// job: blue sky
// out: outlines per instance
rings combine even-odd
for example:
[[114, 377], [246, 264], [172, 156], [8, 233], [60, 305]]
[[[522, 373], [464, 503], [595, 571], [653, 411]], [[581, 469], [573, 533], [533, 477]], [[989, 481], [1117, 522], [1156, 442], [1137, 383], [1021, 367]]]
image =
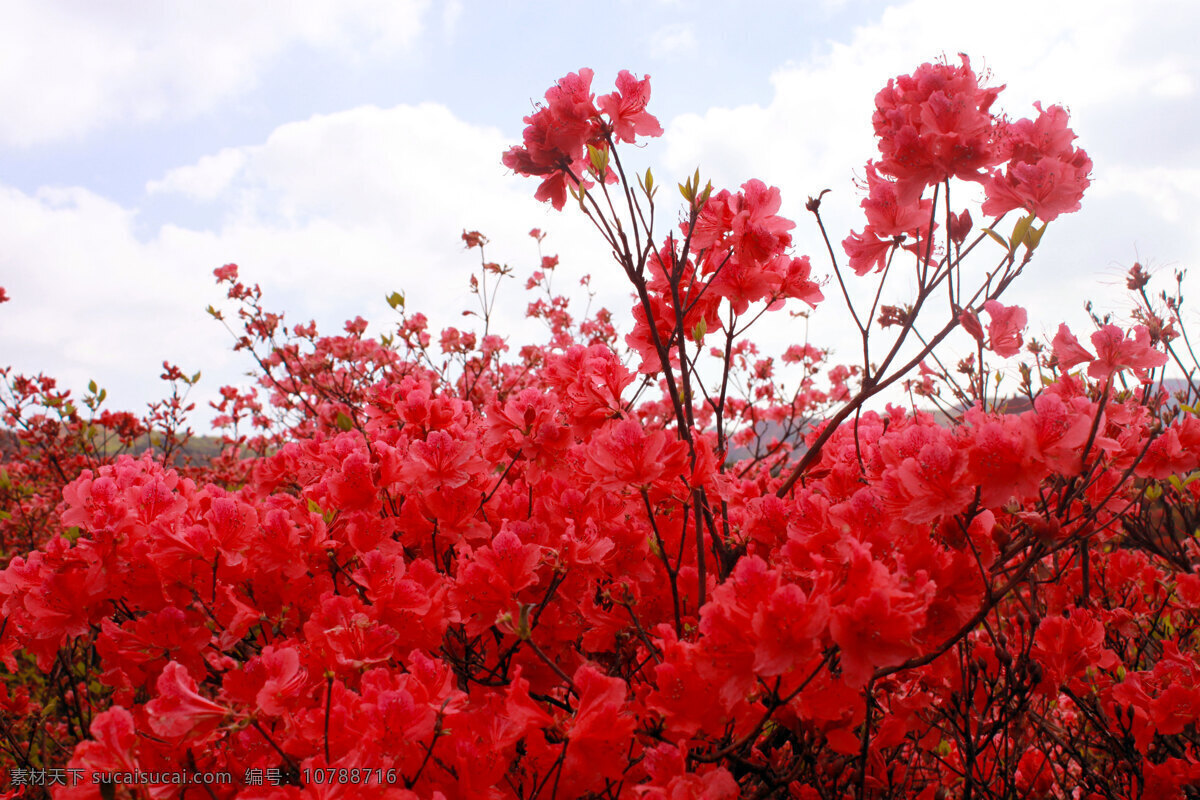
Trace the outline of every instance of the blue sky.
[[[782, 188], [785, 213], [797, 221], [796, 247], [826, 273], [816, 233], [802, 207], [807, 195], [832, 187], [824, 207], [837, 240], [862, 223], [851, 179], [873, 153], [869, 122], [873, 95], [888, 79], [931, 59], [964, 51], [1008, 86], [999, 103], [1013, 117], [1031, 114], [1033, 100], [1068, 105], [1076, 134], [1095, 162], [1094, 182], [1082, 211], [1053, 224], [1034, 263], [1010, 296], [1030, 309], [1030, 333], [1052, 332], [1063, 318], [1084, 332], [1083, 299], [1127, 317], [1120, 276], [1136, 258], [1164, 273], [1195, 265], [1200, 255], [1200, 102], [1200, 59], [1193, 48], [1200, 10], [1189, 2], [1012, 2], [999, 6], [945, 0], [758, 2], [735, 14], [730, 3], [624, 0], [601, 10], [593, 4], [353, 0], [241, 3], [33, 2], [9, 0], [0, 29], [0, 283], [14, 299], [0, 308], [0, 363], [55, 375], [78, 392], [93, 378], [109, 389], [112, 406], [136, 409], [161, 393], [157, 376], [164, 358], [205, 375], [194, 396], [201, 404], [250, 367], [203, 309], [221, 300], [211, 269], [233, 260], [294, 323], [314, 318], [328, 333], [359, 313], [384, 332], [393, 319], [382, 298], [398, 288], [438, 326], [462, 324], [466, 281], [477, 260], [461, 250], [461, 229], [480, 229], [492, 238], [489, 257], [529, 272], [537, 256], [528, 229], [548, 231], [547, 250], [563, 256], [563, 274], [593, 273], [603, 301], [625, 318], [627, 291], [584, 221], [533, 202], [534, 183], [505, 173], [498, 156], [521, 136], [521, 118], [556, 78], [586, 65], [596, 70], [595, 91], [606, 92], [620, 68], [652, 76], [652, 106], [668, 133], [631, 157], [671, 184], [698, 165], [716, 186], [734, 188], [753, 176]], [[812, 340], [854, 352], [832, 299], [812, 319]], [[500, 303], [515, 346], [538, 333], [521, 319], [526, 300], [515, 282]], [[784, 345], [801, 335], [780, 318], [759, 333], [770, 345]]]

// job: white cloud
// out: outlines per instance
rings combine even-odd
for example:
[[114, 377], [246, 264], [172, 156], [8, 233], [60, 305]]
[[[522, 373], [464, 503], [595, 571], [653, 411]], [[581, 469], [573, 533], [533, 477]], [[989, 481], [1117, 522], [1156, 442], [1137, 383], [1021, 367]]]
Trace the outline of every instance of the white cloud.
[[265, 69], [289, 47], [300, 46], [335, 52], [346, 59], [409, 48], [421, 33], [421, 18], [429, 0], [345, 0], [335, 3], [313, 0], [244, 2], [217, 0], [196, 3], [180, 0], [157, 3], [93, 2], [46, 3], [35, 0], [13, 0], [6, 2], [0, 44], [0, 144], [23, 146], [78, 137], [109, 124], [191, 117], [252, 89]]
[[663, 26], [654, 31], [650, 36], [648, 42], [650, 54], [655, 58], [662, 59], [686, 58], [695, 55], [698, 51], [698, 46], [693, 25], [689, 23], [672, 23]]
[[[13, 300], [0, 308], [0, 335], [8, 361], [20, 372], [46, 371], [78, 390], [92, 378], [109, 388], [117, 407], [135, 408], [146, 398], [163, 396], [155, 381], [165, 359], [188, 366], [198, 348], [214, 347], [225, 338], [223, 332], [204, 322], [203, 304], [196, 304], [210, 282], [181, 255], [164, 248], [161, 242], [140, 243], [132, 233], [136, 214], [84, 189], [43, 190], [32, 196], [7, 188], [0, 188], [0, 216], [7, 221], [1, 233], [3, 281]], [[214, 368], [226, 359], [218, 349]]]
[[[476, 228], [519, 256], [533, 251], [524, 234], [536, 224], [548, 228], [545, 209], [531, 199], [536, 183], [512, 177], [500, 163], [500, 154], [511, 144], [497, 129], [466, 124], [441, 105], [429, 103], [388, 109], [366, 106], [280, 126], [261, 144], [221, 152], [220, 161], [239, 165], [230, 173], [212, 166], [210, 158], [172, 172], [154, 187], [197, 197], [213, 173], [221, 173], [220, 201], [230, 214], [215, 235], [232, 259], [241, 259], [249, 269], [267, 275], [276, 286], [297, 289], [320, 286], [319, 298], [351, 301], [370, 285], [375, 292], [415, 279], [430, 296], [443, 300], [460, 295], [473, 260], [461, 258], [461, 230]], [[554, 214], [554, 225], [573, 217]], [[582, 220], [567, 223], [581, 229]]]
[[177, 193], [196, 200], [209, 201], [216, 199], [229, 185], [243, 168], [246, 158], [245, 150], [237, 148], [226, 148], [213, 155], [204, 156], [195, 164], [172, 169], [161, 179], [148, 182], [146, 189], [148, 194], [169, 193]]
[[1140, 205], [1153, 210], [1167, 222], [1173, 224], [1187, 222], [1190, 227], [1196, 210], [1200, 208], [1200, 169], [1195, 168], [1158, 166], [1142, 168], [1122, 165], [1118, 165], [1106, 171], [1104, 177], [1096, 180], [1091, 190], [1096, 197], [1117, 198], [1133, 195], [1140, 198]]
[[1168, 98], [1179, 98], [1191, 96], [1195, 93], [1195, 82], [1194, 77], [1183, 71], [1166, 70], [1156, 84], [1151, 88], [1151, 92], [1157, 96]]
[[[479, 266], [478, 252], [463, 251], [462, 229], [478, 229], [490, 238], [487, 258], [513, 265], [519, 280], [506, 283], [496, 307], [515, 348], [543, 334], [522, 316], [530, 298], [522, 291], [523, 280], [537, 265], [537, 248], [526, 234], [533, 226], [548, 231], [547, 254], [558, 253], [574, 276], [608, 266], [596, 259], [595, 234], [577, 214], [555, 214], [532, 199], [536, 183], [511, 176], [499, 161], [509, 143], [498, 130], [468, 125], [437, 104], [388, 108], [364, 107], [281, 126], [260, 144], [226, 150], [177, 169], [152, 185], [156, 198], [172, 194], [213, 202], [228, 214], [212, 231], [168, 223], [141, 241], [135, 234], [136, 212], [81, 189], [43, 191], [32, 196], [0, 186], [0, 254], [0, 272], [12, 301], [0, 308], [0, 343], [19, 371], [48, 370], [77, 390], [93, 378], [109, 389], [113, 408], [128, 408], [162, 394], [156, 379], [164, 359], [204, 373], [202, 400], [252, 366], [244, 356], [231, 356], [229, 335], [203, 311], [207, 304], [223, 305], [211, 271], [226, 262], [239, 262], [243, 280], [262, 284], [268, 310], [285, 311], [291, 324], [315, 318], [324, 333], [338, 333], [344, 320], [361, 314], [383, 332], [397, 320], [382, 298], [394, 289], [407, 292], [409, 310], [426, 313], [435, 332], [446, 326], [476, 327], [460, 313], [477, 305], [467, 291], [468, 276]], [[604, 299], [627, 308], [623, 288]], [[53, 321], [41, 317], [53, 307]]]

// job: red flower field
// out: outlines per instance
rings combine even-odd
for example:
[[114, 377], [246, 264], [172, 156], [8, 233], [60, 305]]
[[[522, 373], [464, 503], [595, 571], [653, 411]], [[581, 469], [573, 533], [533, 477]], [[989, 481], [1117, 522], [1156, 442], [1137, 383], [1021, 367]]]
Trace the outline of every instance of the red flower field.
[[[631, 313], [577, 313], [552, 280], [568, 268], [546, 255], [528, 280], [529, 315], [546, 323], [546, 343], [516, 343], [489, 327], [497, 289], [514, 271], [487, 260], [485, 235], [463, 231], [481, 266], [471, 285], [483, 331], [442, 329], [391, 294], [400, 322], [379, 340], [357, 318], [333, 337], [272, 312], [234, 264], [214, 270], [233, 310], [209, 309], [258, 367], [258, 386], [221, 390], [220, 447], [206, 454], [186, 426], [187, 391], [200, 377], [163, 364], [171, 394], [143, 417], [107, 410], [98, 385], [76, 400], [50, 378], [3, 371], [0, 499], [0, 763], [9, 783], [0, 798], [346, 798], [731, 800], [735, 798], [1180, 798], [1200, 796], [1200, 417], [1199, 367], [1176, 290], [1154, 294], [1140, 264], [1127, 278], [1140, 310], [1129, 327], [1101, 317], [1090, 335], [1061, 327], [1049, 343], [1029, 336], [1026, 310], [1001, 298], [1032, 265], [1049, 222], [1080, 209], [1092, 166], [1059, 105], [1015, 121], [997, 111], [1003, 86], [986, 87], [965, 56], [889, 80], [875, 99], [876, 157], [865, 164], [864, 226], [835, 246], [821, 219], [821, 195], [806, 204], [828, 247], [826, 272], [792, 248], [795, 223], [781, 216], [781, 191], [760, 180], [718, 189], [695, 174], [679, 185], [681, 210], [659, 197], [663, 186], [623, 160], [663, 129], [648, 109], [650, 81], [621, 71], [614, 92], [596, 95], [587, 68], [553, 85], [502, 163], [538, 180], [537, 199], [589, 218], [634, 292]], [[847, 303], [862, 349], [839, 364], [785, 320], [832, 301]], [[768, 313], [798, 331], [785, 353], [767, 356], [747, 337]], [[996, 376], [1018, 375], [1016, 396], [1001, 399]], [[871, 304], [852, 302], [851, 281], [870, 285]], [[883, 304], [896, 285], [913, 287], [905, 303]]]

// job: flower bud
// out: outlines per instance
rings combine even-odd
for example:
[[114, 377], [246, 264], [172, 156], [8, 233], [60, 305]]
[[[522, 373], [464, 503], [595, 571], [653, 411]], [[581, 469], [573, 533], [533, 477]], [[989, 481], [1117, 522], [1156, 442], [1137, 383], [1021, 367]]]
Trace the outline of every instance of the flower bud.
[[961, 245], [969, 233], [972, 228], [973, 222], [969, 210], [965, 209], [958, 214], [951, 213], [949, 221], [949, 234], [952, 241], [956, 244]]

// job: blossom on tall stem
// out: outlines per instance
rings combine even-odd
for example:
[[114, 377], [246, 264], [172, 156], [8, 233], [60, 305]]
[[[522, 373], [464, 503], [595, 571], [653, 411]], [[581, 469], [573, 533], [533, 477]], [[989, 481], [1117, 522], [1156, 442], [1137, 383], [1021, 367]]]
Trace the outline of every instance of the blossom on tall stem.
[[983, 308], [990, 318], [988, 326], [989, 348], [998, 355], [1005, 357], [1017, 355], [1023, 342], [1021, 334], [1027, 323], [1027, 314], [1024, 308], [1017, 306], [1006, 306], [994, 300], [985, 301]]
[[882, 270], [893, 247], [907, 239], [919, 243], [923, 238], [921, 230], [930, 223], [932, 200], [915, 197], [910, 202], [901, 203], [898, 183], [880, 176], [878, 162], [868, 162], [866, 172], [868, 193], [861, 203], [867, 218], [867, 224], [861, 234], [853, 231], [843, 242], [843, 249], [850, 258], [849, 265], [856, 274], [862, 276], [873, 270]]
[[1083, 347], [1065, 323], [1061, 323], [1052, 342], [1052, 350], [1056, 358], [1060, 369], [1068, 371], [1079, 364], [1091, 361], [1096, 357]]
[[568, 184], [568, 169], [578, 176], [582, 174], [580, 167], [585, 145], [598, 139], [597, 112], [590, 89], [593, 71], [585, 68], [564, 77], [545, 93], [546, 105], [523, 119], [527, 124], [523, 135], [524, 145], [511, 147], [502, 158], [503, 163], [518, 174], [545, 176], [535, 195], [538, 200], [551, 202], [558, 211], [565, 205]]
[[656, 117], [645, 110], [650, 96], [650, 75], [638, 80], [629, 70], [621, 70], [615, 82], [617, 91], [601, 97], [598, 102], [601, 111], [608, 115], [613, 134], [617, 140], [632, 144], [638, 135], [649, 137], [661, 136], [664, 132]]
[[1092, 163], [1085, 150], [1071, 146], [1077, 135], [1067, 126], [1068, 114], [1064, 108], [1057, 105], [1043, 111], [1040, 103], [1034, 103], [1040, 115], [1034, 120], [1022, 119], [1007, 126], [1004, 148], [1008, 151], [1005, 170], [992, 170], [984, 184], [987, 197], [982, 207], [984, 214], [996, 216], [1015, 209], [1022, 209], [1049, 223], [1062, 214], [1080, 210], [1082, 195], [1089, 185]]
[[893, 79], [876, 96], [873, 123], [882, 157], [878, 163], [879, 171], [896, 179], [896, 198], [903, 207], [913, 204], [927, 187], [951, 177], [979, 181], [985, 177], [983, 170], [1002, 162], [1004, 154], [1000, 145], [998, 124], [989, 109], [1003, 87], [984, 88], [965, 54], [960, 54], [961, 65], [925, 63], [912, 74]]
[[591, 91], [593, 70], [584, 68], [561, 79], [545, 93], [546, 104], [524, 119], [527, 124], [523, 134], [523, 145], [511, 147], [502, 157], [503, 164], [521, 175], [544, 177], [534, 197], [538, 200], [551, 203], [556, 210], [563, 210], [569, 190], [581, 182], [585, 188], [591, 184], [582, 177], [588, 169], [587, 146], [607, 149], [606, 132], [627, 143], [633, 143], [638, 135], [649, 137], [660, 136], [663, 131], [656, 118], [645, 110], [650, 94], [649, 75], [639, 81], [629, 71], [622, 71], [617, 78], [617, 91], [601, 97], [598, 108], [595, 96]]
[[1097, 352], [1097, 356], [1088, 367], [1088, 375], [1097, 380], [1104, 380], [1114, 373], [1126, 369], [1132, 369], [1139, 378], [1145, 378], [1147, 370], [1160, 367], [1167, 363], [1167, 355], [1153, 347], [1147, 326], [1138, 325], [1133, 328], [1134, 338], [1130, 339], [1126, 332], [1114, 325], [1106, 325], [1091, 336], [1091, 341]]

